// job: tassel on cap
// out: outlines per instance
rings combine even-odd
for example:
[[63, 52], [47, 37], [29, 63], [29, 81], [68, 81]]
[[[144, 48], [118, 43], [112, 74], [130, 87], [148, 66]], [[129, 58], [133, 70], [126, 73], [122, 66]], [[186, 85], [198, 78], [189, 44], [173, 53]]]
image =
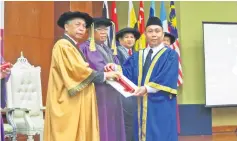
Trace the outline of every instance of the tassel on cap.
[[111, 49], [113, 49], [113, 55], [117, 55], [117, 51], [116, 42], [115, 27], [114, 21], [113, 23], [111, 20], [113, 31], [113, 37], [112, 42]]
[[91, 27], [91, 31], [90, 44], [90, 48], [89, 46], [90, 51], [96, 51], [95, 43], [94, 34], [94, 23], [92, 23]]

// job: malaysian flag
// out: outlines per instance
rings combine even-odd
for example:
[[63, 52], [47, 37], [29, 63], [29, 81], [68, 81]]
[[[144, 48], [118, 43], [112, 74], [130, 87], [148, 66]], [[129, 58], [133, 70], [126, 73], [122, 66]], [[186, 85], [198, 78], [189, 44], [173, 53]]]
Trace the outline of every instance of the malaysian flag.
[[3, 56], [3, 38], [4, 24], [4, 1], [0, 1], [0, 55]]
[[183, 82], [183, 77], [181, 64], [180, 49], [179, 40], [178, 38], [177, 23], [175, 8], [174, 1], [171, 1], [170, 4], [170, 10], [168, 22], [168, 30], [174, 37], [175, 35], [176, 41], [170, 46], [178, 53], [179, 57], [179, 71], [178, 82], [178, 86], [180, 86]]

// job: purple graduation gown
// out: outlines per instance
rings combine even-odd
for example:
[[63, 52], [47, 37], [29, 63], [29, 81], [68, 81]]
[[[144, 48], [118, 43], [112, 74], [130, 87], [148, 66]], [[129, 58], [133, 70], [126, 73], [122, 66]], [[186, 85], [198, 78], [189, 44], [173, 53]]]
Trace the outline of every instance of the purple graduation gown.
[[[97, 98], [98, 110], [99, 117], [100, 135], [100, 140], [103, 141], [125, 141], [125, 132], [124, 119], [122, 105], [121, 99], [120, 95], [122, 95], [109, 85], [104, 83], [102, 84], [95, 84]], [[79, 48], [83, 53], [89, 64], [91, 68], [97, 71], [102, 71], [104, 70], [104, 66], [108, 63], [115, 62], [113, 63], [119, 64], [119, 62], [118, 58], [112, 55], [112, 52], [110, 48], [105, 45], [101, 46], [96, 44], [96, 51], [93, 52], [89, 50], [90, 41], [87, 41], [78, 46]]]
[[[5, 84], [6, 86], [6, 82], [8, 78], [5, 78], [1, 79], [1, 108], [5, 108], [6, 104], [6, 88]], [[4, 134], [3, 121], [1, 113], [0, 112], [1, 122], [0, 120], [1, 124], [1, 141], [4, 141]], [[3, 64], [4, 62], [4, 58], [3, 60], [2, 56], [0, 56], [0, 64]]]

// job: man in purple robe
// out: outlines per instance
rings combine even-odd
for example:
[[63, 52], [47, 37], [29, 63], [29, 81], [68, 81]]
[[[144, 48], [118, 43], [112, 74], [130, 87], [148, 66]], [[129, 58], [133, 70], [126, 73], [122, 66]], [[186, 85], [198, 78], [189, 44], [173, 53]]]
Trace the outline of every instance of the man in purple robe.
[[[126, 141], [125, 136], [125, 131], [123, 111], [120, 93], [116, 91], [113, 87], [105, 83], [101, 84], [95, 84], [96, 92], [98, 107], [99, 120], [100, 132], [100, 141]], [[86, 58], [91, 68], [97, 71], [104, 71], [104, 66], [109, 63], [119, 64], [119, 60], [116, 56], [116, 52], [115, 37], [113, 38], [111, 50], [105, 43], [107, 39], [108, 27], [112, 25], [111, 19], [101, 18], [94, 18], [93, 21], [94, 21], [91, 27], [91, 36], [90, 41], [88, 40], [77, 47], [82, 51]]]
[[[6, 104], [6, 86], [5, 86], [8, 79], [8, 77], [10, 74], [10, 68], [9, 68], [2, 70], [1, 68], [0, 70], [1, 86], [1, 107], [2, 109], [5, 108]], [[0, 112], [1, 122], [0, 120], [1, 124], [1, 141], [4, 141], [4, 134], [3, 121], [1, 113]], [[4, 62], [4, 58], [3, 60], [2, 56], [0, 56], [0, 64], [2, 65]]]

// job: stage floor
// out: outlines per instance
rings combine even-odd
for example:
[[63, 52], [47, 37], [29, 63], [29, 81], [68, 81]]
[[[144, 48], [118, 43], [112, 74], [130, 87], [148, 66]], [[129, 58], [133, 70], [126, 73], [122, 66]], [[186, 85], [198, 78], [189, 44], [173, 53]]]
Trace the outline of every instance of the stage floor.
[[179, 141], [237, 141], [237, 134], [235, 133], [216, 133], [211, 136], [181, 136], [179, 137]]
[[[179, 141], [237, 141], [237, 134], [233, 133], [216, 133], [211, 136], [181, 136], [179, 137]], [[26, 136], [19, 135], [17, 139], [17, 141], [26, 141]], [[39, 141], [39, 136], [35, 136], [35, 141]], [[8, 141], [7, 139], [6, 141]]]

